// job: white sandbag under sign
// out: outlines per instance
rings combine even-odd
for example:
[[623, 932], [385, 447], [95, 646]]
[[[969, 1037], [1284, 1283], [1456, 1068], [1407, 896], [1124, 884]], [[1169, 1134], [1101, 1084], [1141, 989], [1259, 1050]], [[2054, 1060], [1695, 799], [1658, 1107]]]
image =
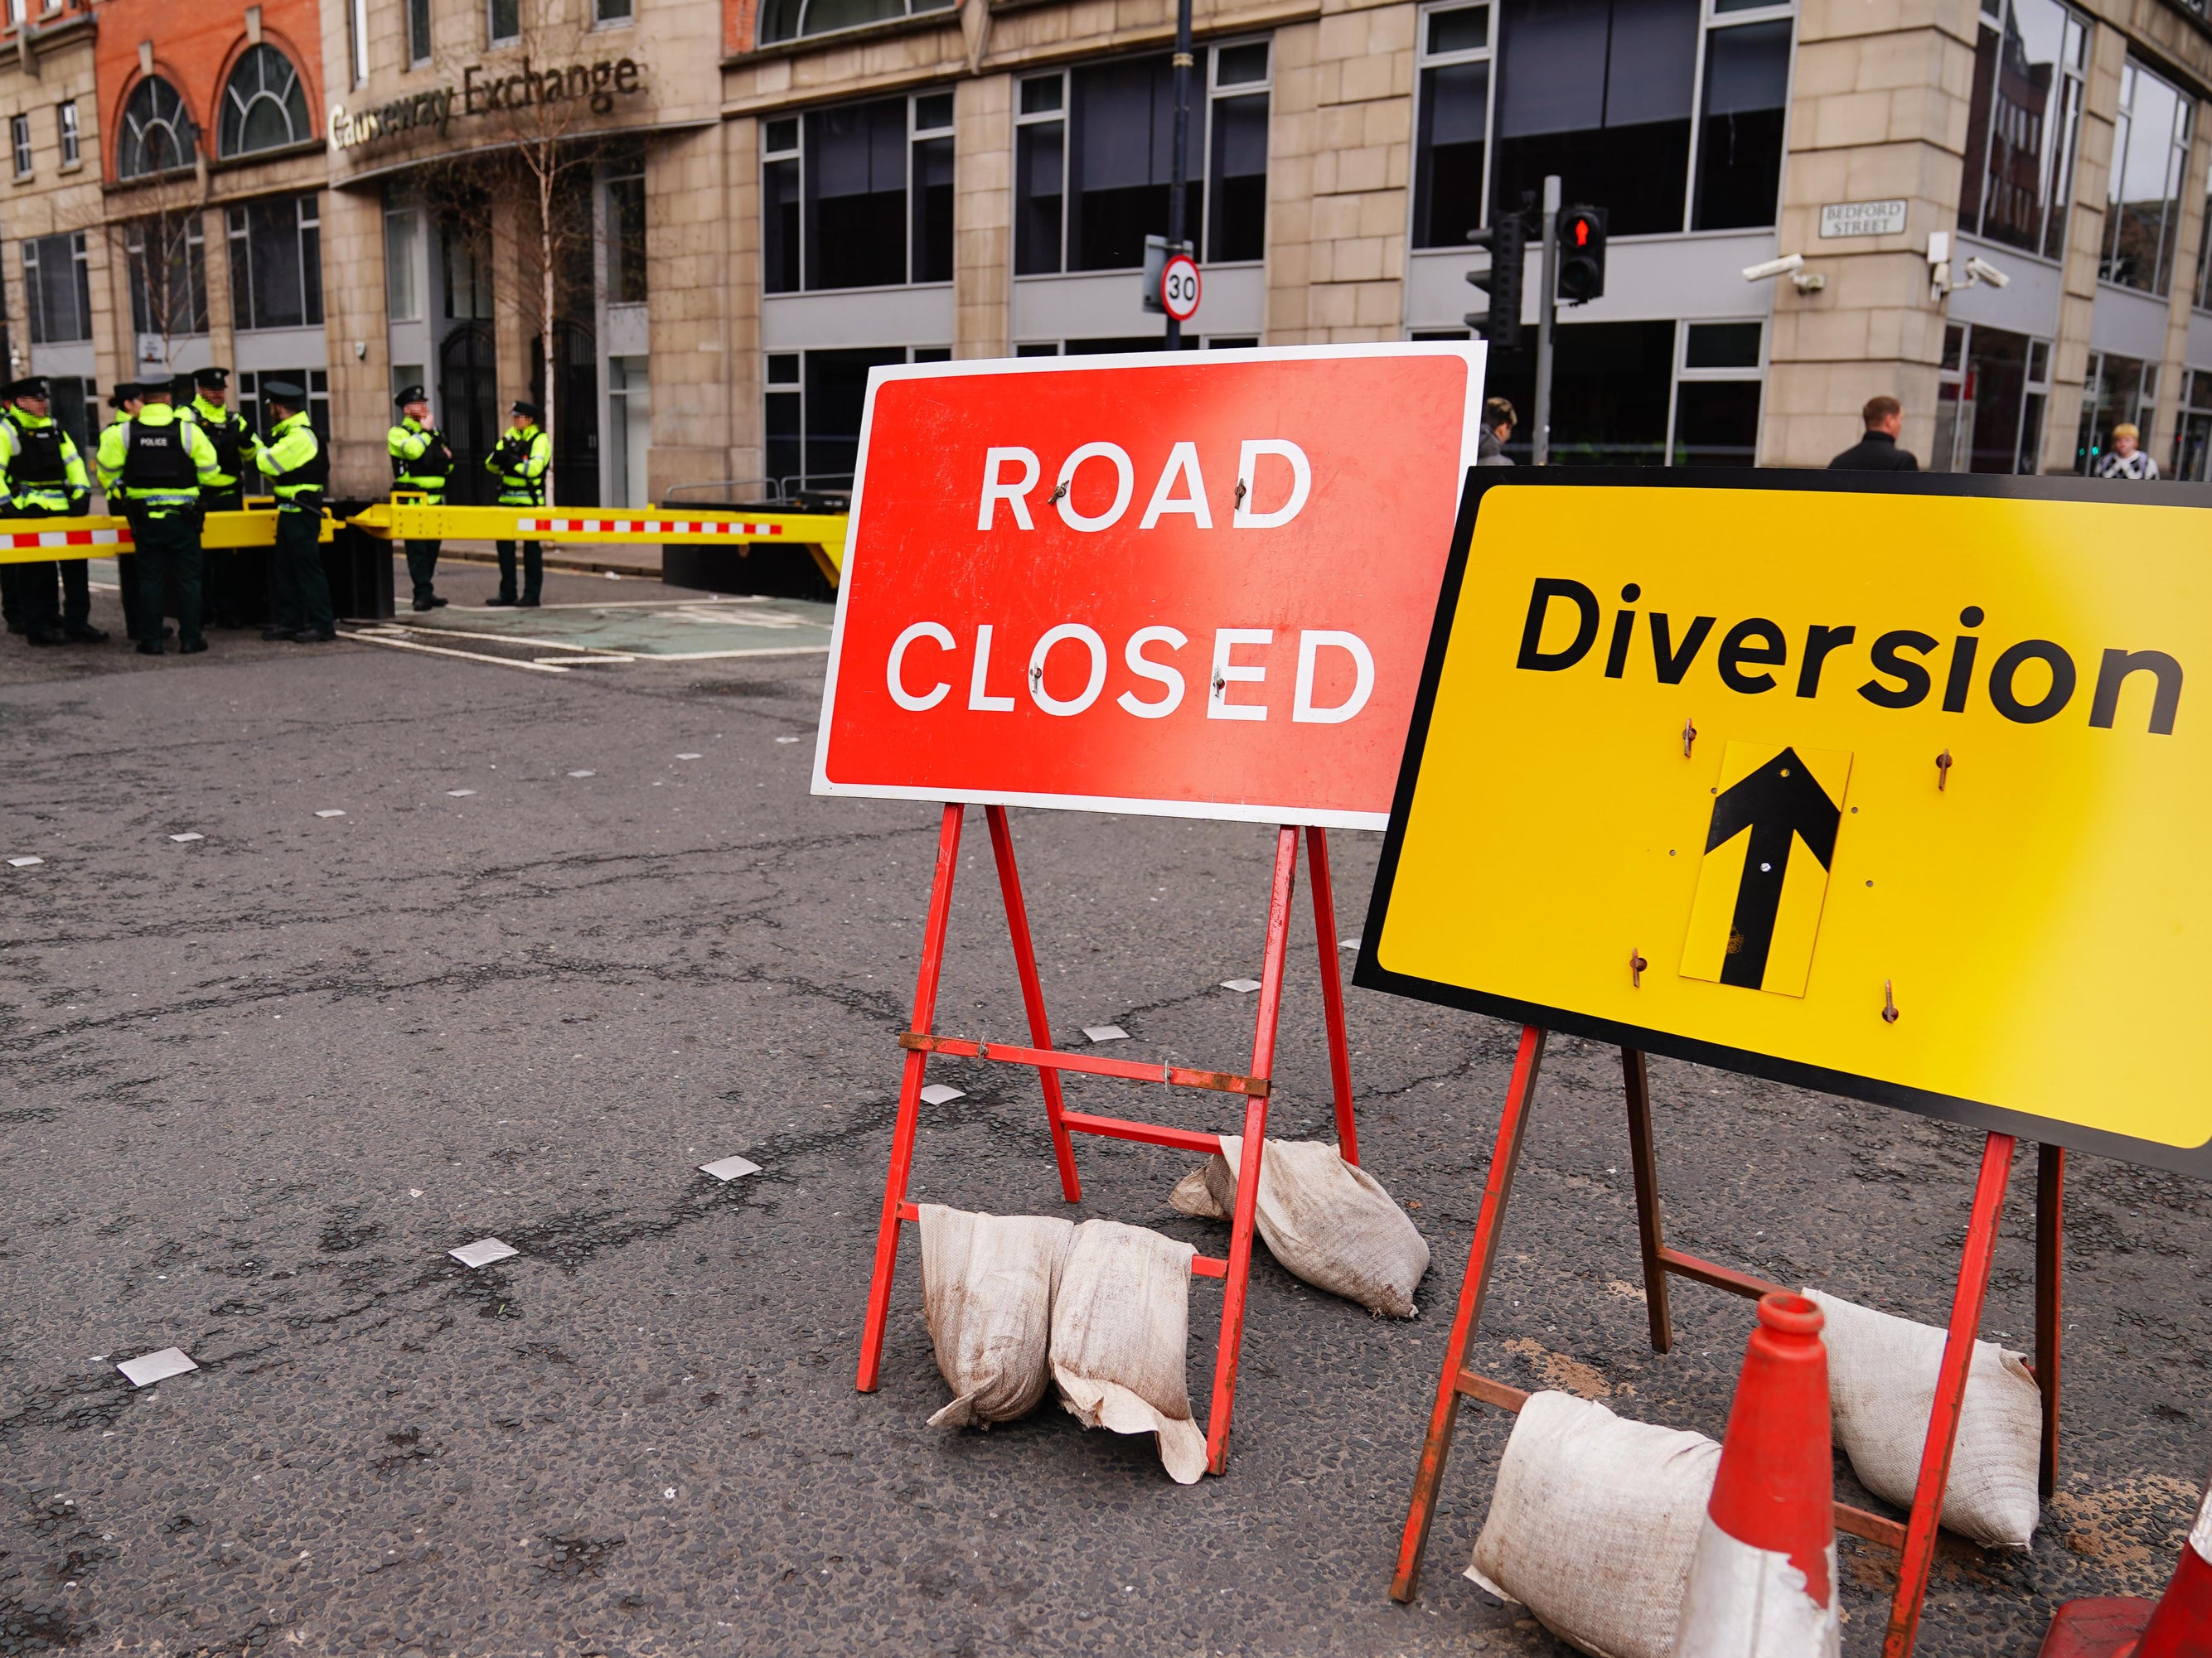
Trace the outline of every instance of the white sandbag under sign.
[[[1344, 1160], [1333, 1143], [1265, 1141], [1255, 1227], [1278, 1261], [1297, 1278], [1383, 1314], [1409, 1318], [1418, 1315], [1413, 1294], [1430, 1260], [1427, 1244], [1389, 1194], [1367, 1171]], [[1178, 1212], [1205, 1218], [1231, 1219], [1237, 1198], [1242, 1137], [1222, 1136], [1222, 1151], [1176, 1185], [1168, 1200]]]
[[1050, 1376], [1048, 1364], [1052, 1299], [1076, 1230], [1072, 1221], [1054, 1218], [988, 1216], [927, 1203], [919, 1206], [926, 1316], [940, 1370], [957, 1397], [929, 1418], [931, 1426], [983, 1426], [1024, 1415], [1041, 1400]]
[[1500, 1465], [1492, 1499], [1466, 1576], [1492, 1593], [1524, 1605], [1553, 1634], [1597, 1658], [1669, 1658], [1688, 1575], [1719, 1462], [1721, 1447], [1703, 1435], [1624, 1420], [1601, 1404], [1553, 1390], [1532, 1394], [1520, 1412]]
[[1094, 1218], [1079, 1227], [1053, 1303], [1050, 1339], [1051, 1375], [1063, 1405], [1085, 1424], [1125, 1434], [1155, 1433], [1164, 1467], [1178, 1483], [1194, 1484], [1206, 1470], [1206, 1438], [1193, 1419], [1185, 1376], [1188, 1288], [1194, 1248], [1152, 1230]]
[[[1860, 1481], [1873, 1493], [1904, 1508], [1912, 1503], [1947, 1338], [1946, 1329], [1882, 1313], [1809, 1288], [1804, 1292], [1825, 1314], [1834, 1436]], [[2022, 1354], [1978, 1339], [1970, 1365], [1941, 1520], [1943, 1526], [1988, 1546], [2028, 1547], [2041, 1515], [2039, 1483], [2042, 1414], [2042, 1395]]]

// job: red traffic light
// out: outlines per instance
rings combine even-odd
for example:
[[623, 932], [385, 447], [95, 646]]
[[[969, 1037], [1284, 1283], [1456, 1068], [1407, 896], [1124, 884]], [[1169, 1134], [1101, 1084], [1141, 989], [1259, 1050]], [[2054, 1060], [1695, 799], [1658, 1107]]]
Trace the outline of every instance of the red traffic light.
[[1574, 221], [1573, 228], [1574, 242], [1577, 247], [1587, 246], [1589, 241], [1590, 227], [1587, 219], [1578, 217]]

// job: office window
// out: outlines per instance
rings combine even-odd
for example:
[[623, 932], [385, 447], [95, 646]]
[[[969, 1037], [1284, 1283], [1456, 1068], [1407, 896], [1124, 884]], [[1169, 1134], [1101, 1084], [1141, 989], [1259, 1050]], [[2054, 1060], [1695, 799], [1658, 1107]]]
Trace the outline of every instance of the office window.
[[431, 22], [431, 0], [405, 0], [406, 31], [409, 64], [410, 68], [427, 63], [432, 57], [434, 46]]
[[2168, 290], [2173, 249], [2179, 226], [2179, 193], [2186, 167], [2192, 112], [2191, 102], [2169, 83], [2130, 59], [2124, 66], [2100, 279], [2159, 295]]
[[125, 240], [134, 332], [171, 337], [206, 334], [209, 324], [204, 228], [199, 213], [186, 210], [136, 221], [125, 227]]
[[486, 0], [488, 37], [490, 44], [496, 45], [518, 39], [520, 34], [520, 0]]
[[2112, 428], [2121, 422], [2133, 422], [2147, 433], [2152, 426], [2157, 394], [2158, 365], [2109, 353], [2091, 353], [2085, 378], [2077, 442], [2075, 472], [2092, 476], [2109, 449]]
[[1682, 355], [1676, 381], [1669, 465], [1680, 466], [1750, 466], [1755, 464], [1762, 386], [1762, 325], [1758, 321], [1685, 323], [1682, 326]]
[[635, 0], [594, 0], [593, 16], [595, 23], [602, 25], [630, 21], [634, 16]]
[[223, 94], [219, 134], [219, 153], [227, 158], [288, 145], [313, 137], [304, 88], [292, 64], [276, 48], [262, 44], [248, 48], [232, 73]]
[[2006, 474], [2038, 472], [2048, 396], [2050, 343], [1981, 325], [1951, 324], [1946, 329], [1940, 368], [1936, 428], [1927, 465], [1928, 471]]
[[348, 35], [348, 58], [352, 86], [358, 88], [366, 84], [368, 77], [368, 0], [343, 0], [346, 11]]
[[419, 209], [410, 207], [385, 213], [385, 256], [386, 282], [387, 321], [408, 322], [422, 320], [422, 286], [419, 276], [422, 257], [422, 216]]
[[951, 94], [941, 93], [889, 99], [763, 123], [763, 272], [765, 290], [773, 293], [946, 282], [951, 278], [953, 155]]
[[194, 165], [197, 130], [174, 87], [161, 76], [149, 75], [140, 81], [125, 103], [118, 147], [117, 170], [119, 179], [148, 176]]
[[1983, 10], [1971, 100], [1960, 215], [1960, 228], [2029, 252], [2057, 258], [2063, 251], [2066, 212], [2076, 155], [2089, 35], [2085, 21], [2057, 0], [1989, 0]]
[[[1016, 193], [1017, 275], [1141, 268], [1146, 236], [1168, 234], [1173, 156], [1174, 89], [1170, 59], [1162, 56], [1085, 66], [1022, 81], [1017, 120]], [[1192, 125], [1184, 233], [1205, 263], [1259, 259], [1264, 254], [1270, 47], [1264, 40], [1204, 49], [1194, 70]]]
[[326, 440], [329, 434], [328, 375], [326, 370], [270, 370], [260, 373], [243, 372], [234, 376], [234, 406], [242, 418], [266, 440], [275, 422], [273, 415], [264, 406], [258, 392], [262, 384], [287, 382], [307, 389], [310, 427]]
[[1792, 24], [1784, 17], [1768, 21], [1710, 27], [1707, 33], [1692, 230], [1711, 230], [1769, 226], [1776, 222], [1790, 74]]
[[1415, 247], [1460, 246], [1483, 222], [1482, 202], [1490, 105], [1492, 6], [1486, 4], [1431, 10], [1421, 20], [1413, 237]]
[[87, 237], [82, 231], [23, 241], [21, 257], [28, 323], [33, 344], [63, 343], [92, 339], [92, 331]]
[[58, 107], [58, 137], [62, 165], [65, 167], [75, 166], [81, 161], [81, 137], [78, 110], [76, 100], [64, 101]]
[[248, 331], [319, 325], [323, 322], [318, 201], [314, 194], [264, 198], [227, 209], [234, 327]]
[[759, 9], [757, 43], [763, 46], [801, 37], [896, 20], [904, 16], [951, 9], [956, 0], [763, 0]]
[[2212, 482], [2212, 371], [2186, 370], [2183, 373], [2177, 410], [2177, 425], [2169, 476], [2179, 481]]
[[[1676, 322], [1577, 323], [1555, 331], [1553, 410], [1550, 457], [1553, 465], [1662, 465], [1668, 455], [1670, 405], [1678, 350]], [[1518, 465], [1530, 463], [1536, 355], [1535, 330], [1529, 329], [1520, 348], [1489, 352], [1485, 392], [1510, 400], [1522, 417], [1505, 450]]]
[[647, 297], [646, 188], [641, 159], [630, 162], [629, 169], [609, 176], [605, 182], [605, 283], [607, 303], [620, 305], [643, 303]]
[[489, 228], [482, 221], [466, 222], [448, 218], [439, 224], [439, 241], [442, 270], [443, 315], [451, 320], [489, 321], [494, 318], [492, 266]]
[[801, 491], [840, 491], [850, 489], [856, 459], [861, 414], [869, 369], [882, 365], [949, 360], [949, 349], [924, 347], [826, 350], [769, 354], [764, 363], [764, 468], [769, 491], [775, 498], [787, 499]]
[[24, 113], [10, 117], [10, 137], [15, 176], [19, 179], [27, 178], [32, 174], [33, 165], [29, 117]]

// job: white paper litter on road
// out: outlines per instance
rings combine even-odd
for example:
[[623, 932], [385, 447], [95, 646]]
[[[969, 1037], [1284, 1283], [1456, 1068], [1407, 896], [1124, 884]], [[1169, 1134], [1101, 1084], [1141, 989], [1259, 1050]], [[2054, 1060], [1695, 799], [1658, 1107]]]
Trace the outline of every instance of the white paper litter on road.
[[168, 838], [173, 842], [187, 842], [201, 841], [205, 837], [198, 832], [185, 832], [171, 835]]
[[776, 738], [775, 742], [780, 744], [796, 744], [801, 741], [800, 738], [793, 736], [784, 736]]
[[8, 859], [10, 867], [22, 868], [41, 865], [45, 860], [41, 858], [35, 856], [24, 856]]
[[317, 811], [314, 814], [318, 818], [328, 818], [341, 817], [348, 814], [342, 809], [325, 809]]
[[119, 1363], [117, 1368], [135, 1388], [143, 1388], [168, 1378], [196, 1370], [199, 1367], [181, 1349], [173, 1346]]
[[569, 771], [567, 774], [571, 779], [583, 779], [591, 778], [596, 775], [595, 771], [586, 769]]
[[942, 1083], [926, 1085], [921, 1091], [920, 1097], [922, 1102], [933, 1105], [941, 1105], [965, 1096], [964, 1090]]
[[487, 1238], [447, 1251], [448, 1255], [471, 1268], [478, 1268], [494, 1262], [518, 1255], [520, 1252], [497, 1238]]
[[1247, 978], [1241, 978], [1221, 981], [1221, 987], [1242, 993], [1255, 992], [1261, 987], [1261, 981]]
[[454, 798], [465, 798], [472, 796], [477, 793], [474, 789], [462, 788], [446, 791], [449, 796]]
[[1361, 946], [1361, 938], [1357, 935], [1343, 938], [1339, 942], [1341, 949], [1358, 950]]
[[696, 752], [686, 752], [676, 754], [675, 758], [679, 761], [695, 761], [702, 757], [702, 754]]
[[1085, 1035], [1091, 1043], [1101, 1043], [1116, 1041], [1129, 1040], [1127, 1032], [1117, 1025], [1110, 1024], [1083, 1028]]
[[732, 1156], [699, 1166], [701, 1171], [726, 1182], [759, 1172], [760, 1166], [741, 1157]]

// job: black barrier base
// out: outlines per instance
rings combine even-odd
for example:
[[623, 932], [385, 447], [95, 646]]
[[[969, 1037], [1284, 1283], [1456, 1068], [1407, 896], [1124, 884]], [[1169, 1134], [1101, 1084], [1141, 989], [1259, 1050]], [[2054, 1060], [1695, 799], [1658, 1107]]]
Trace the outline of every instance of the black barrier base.
[[335, 613], [341, 618], [357, 621], [389, 619], [394, 616], [393, 544], [349, 525], [344, 519], [363, 510], [368, 502], [331, 502], [329, 510], [337, 520], [332, 539], [321, 546], [321, 556]]
[[807, 545], [757, 542], [732, 545], [677, 544], [663, 546], [662, 580], [665, 585], [723, 593], [757, 595], [835, 602], [835, 590], [823, 576]]

